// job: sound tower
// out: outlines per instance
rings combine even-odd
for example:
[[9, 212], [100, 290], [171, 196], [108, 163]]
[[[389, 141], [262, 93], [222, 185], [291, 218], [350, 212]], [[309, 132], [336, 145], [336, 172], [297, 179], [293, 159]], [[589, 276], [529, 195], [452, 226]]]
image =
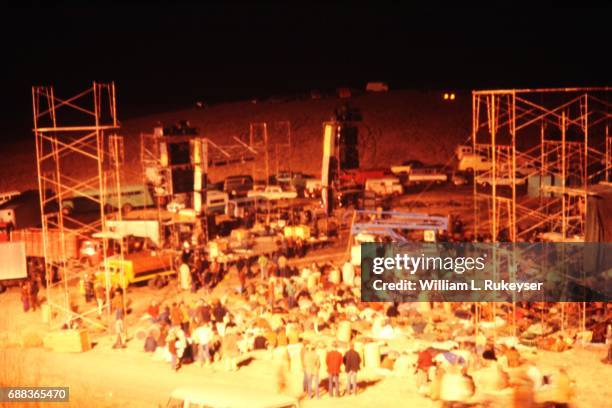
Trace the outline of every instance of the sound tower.
[[170, 165], [177, 165], [190, 164], [190, 147], [189, 142], [180, 142], [178, 143], [168, 143], [169, 149], [169, 159]]
[[193, 191], [194, 179], [194, 168], [187, 168], [185, 169], [172, 169], [172, 185], [174, 194], [184, 193], [188, 193]]
[[359, 169], [358, 135], [358, 128], [353, 126], [343, 125], [340, 130], [338, 147], [339, 146], [340, 169], [342, 170]]

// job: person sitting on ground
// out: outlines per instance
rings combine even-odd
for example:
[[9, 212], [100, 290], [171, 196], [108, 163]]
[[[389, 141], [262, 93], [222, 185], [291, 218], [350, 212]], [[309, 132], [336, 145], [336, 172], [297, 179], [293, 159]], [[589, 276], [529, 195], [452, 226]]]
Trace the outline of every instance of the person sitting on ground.
[[154, 336], [154, 335], [153, 331], [149, 331], [149, 332], [145, 340], [144, 347], [144, 351], [147, 352], [155, 352], [155, 351], [157, 347], [157, 342]]

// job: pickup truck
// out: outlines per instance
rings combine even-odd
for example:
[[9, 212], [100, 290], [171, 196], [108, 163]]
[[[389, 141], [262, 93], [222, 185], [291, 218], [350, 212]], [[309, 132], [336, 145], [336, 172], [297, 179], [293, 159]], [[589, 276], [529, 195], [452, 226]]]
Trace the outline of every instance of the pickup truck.
[[423, 163], [417, 160], [407, 160], [409, 161], [405, 161], [400, 165], [392, 166], [391, 168], [391, 172], [396, 175], [406, 175], [410, 173], [412, 169], [420, 168], [425, 167]]
[[106, 258], [106, 264], [100, 264], [98, 272], [96, 274], [96, 280], [103, 285], [106, 279], [106, 271], [105, 266], [108, 267], [111, 285], [117, 287], [126, 288], [131, 284], [147, 281], [151, 284], [155, 284], [160, 280], [166, 280], [171, 276], [177, 274], [173, 268], [172, 257], [172, 253], [165, 251], [158, 252], [154, 254], [144, 251], [125, 255], [122, 260], [117, 256]]
[[248, 191], [247, 196], [252, 197], [263, 198], [269, 200], [292, 199], [297, 197], [297, 191], [283, 191], [280, 186], [257, 186], [252, 190]]

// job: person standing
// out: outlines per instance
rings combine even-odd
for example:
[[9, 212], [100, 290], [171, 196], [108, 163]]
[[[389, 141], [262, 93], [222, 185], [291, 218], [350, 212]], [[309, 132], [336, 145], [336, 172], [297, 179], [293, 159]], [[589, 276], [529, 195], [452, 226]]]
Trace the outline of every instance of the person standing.
[[263, 254], [261, 255], [260, 255], [257, 261], [260, 271], [261, 280], [264, 281], [268, 278], [268, 258]]
[[93, 274], [90, 274], [86, 273], [84, 279], [85, 299], [86, 303], [90, 303], [95, 297], [94, 288], [94, 283]]
[[38, 278], [34, 278], [31, 280], [30, 289], [30, 305], [33, 311], [35, 311], [39, 306], [38, 301], [39, 283]]
[[180, 306], [175, 302], [173, 302], [172, 305], [170, 313], [170, 317], [171, 325], [174, 327], [180, 327], [183, 320], [183, 315]]
[[103, 285], [99, 284], [97, 284], [95, 288], [95, 295], [97, 304], [97, 308], [98, 316], [101, 317], [106, 295], [106, 291]]
[[247, 278], [248, 270], [248, 264], [242, 260], [240, 260], [237, 265], [238, 271], [238, 276], [240, 287], [239, 286], [239, 291], [241, 295], [245, 293], [246, 287]]
[[28, 312], [30, 308], [30, 287], [29, 282], [25, 283], [21, 286], [21, 298], [23, 309], [24, 312]]
[[222, 350], [223, 358], [225, 362], [225, 367], [227, 371], [238, 371], [237, 360], [240, 352], [238, 345], [238, 336], [233, 328], [226, 331], [223, 337], [222, 346]]
[[124, 313], [123, 308], [116, 309], [115, 331], [117, 335], [117, 338], [113, 348], [126, 348], [126, 336], [124, 322]]
[[352, 393], [356, 395], [357, 391], [357, 373], [360, 369], [361, 361], [359, 354], [354, 350], [354, 346], [351, 341], [349, 350], [345, 353], [344, 357], [344, 361], [345, 369], [347, 373], [348, 380], [347, 387], [347, 394], [352, 394]]
[[197, 356], [201, 363], [201, 366], [205, 365], [209, 365], [211, 362], [211, 358], [209, 346], [213, 335], [212, 330], [209, 323], [207, 322], [198, 327], [193, 333], [193, 337], [195, 341], [198, 345], [198, 351]]
[[177, 355], [177, 345], [176, 347], [177, 339], [173, 329], [171, 329], [166, 339], [166, 342], [168, 346], [168, 351], [171, 357], [171, 366], [174, 371], [178, 371], [179, 365], [179, 359]]
[[340, 397], [339, 386], [339, 379], [340, 369], [343, 362], [343, 357], [341, 353], [337, 350], [337, 344], [335, 341], [332, 345], [332, 349], [327, 352], [326, 357], [326, 362], [328, 374], [328, 392], [331, 397]]
[[304, 355], [304, 367], [303, 367], [306, 379], [307, 390], [308, 398], [312, 399], [314, 395], [315, 393], [318, 400], [319, 396], [319, 378], [320, 360], [318, 355], [315, 350], [313, 345], [309, 344]]

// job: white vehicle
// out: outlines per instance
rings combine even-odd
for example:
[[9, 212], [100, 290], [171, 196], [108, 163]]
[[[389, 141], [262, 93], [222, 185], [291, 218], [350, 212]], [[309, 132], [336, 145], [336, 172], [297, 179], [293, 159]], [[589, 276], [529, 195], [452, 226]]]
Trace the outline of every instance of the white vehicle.
[[[492, 175], [490, 172], [485, 175], [477, 175], [475, 178], [476, 183], [484, 187], [492, 185]], [[506, 174], [501, 177], [500, 176], [496, 177], [496, 186], [512, 186], [512, 179]], [[517, 173], [515, 179], [515, 185], [525, 185], [527, 177], [521, 174]]]
[[159, 223], [157, 220], [107, 220], [107, 225], [109, 232], [118, 234], [122, 236], [127, 236], [131, 235], [137, 237], [150, 239], [156, 246], [161, 247], [161, 243]]
[[462, 145], [460, 145], [456, 147], [455, 151], [456, 159], [460, 161], [464, 156], [473, 154], [473, 150], [472, 146]]
[[464, 154], [458, 163], [457, 170], [463, 172], [471, 172], [486, 171], [492, 169], [492, 162], [487, 158], [478, 154]]
[[395, 177], [387, 177], [383, 178], [375, 178], [366, 180], [365, 186], [365, 190], [373, 192], [377, 195], [382, 196], [396, 196], [402, 194], [403, 190], [402, 186], [399, 179]]
[[204, 385], [196, 387], [187, 387], [176, 389], [171, 393], [170, 398], [166, 405], [167, 408], [299, 408], [299, 403], [296, 398], [284, 395], [276, 394], [259, 390], [251, 390], [243, 387], [209, 386]]
[[448, 175], [442, 168], [438, 167], [424, 167], [414, 169], [409, 173], [406, 182], [407, 185], [411, 185], [425, 183], [444, 183], [448, 181]]
[[267, 186], [262, 189], [258, 188], [248, 191], [247, 196], [250, 197], [254, 197], [263, 198], [269, 200], [292, 199], [297, 197], [297, 191], [283, 191], [280, 186]]
[[210, 190], [206, 192], [206, 208], [208, 213], [221, 213], [225, 212], [229, 199], [229, 194], [225, 192], [216, 190]]

